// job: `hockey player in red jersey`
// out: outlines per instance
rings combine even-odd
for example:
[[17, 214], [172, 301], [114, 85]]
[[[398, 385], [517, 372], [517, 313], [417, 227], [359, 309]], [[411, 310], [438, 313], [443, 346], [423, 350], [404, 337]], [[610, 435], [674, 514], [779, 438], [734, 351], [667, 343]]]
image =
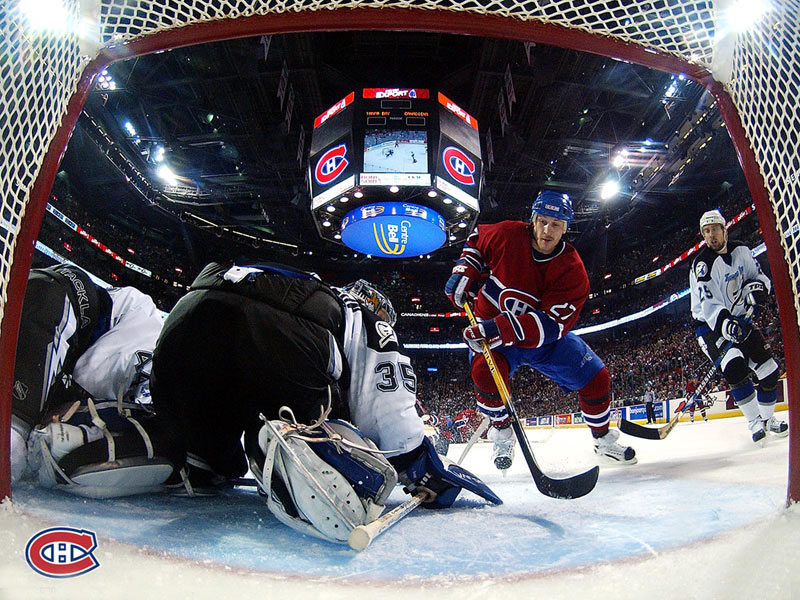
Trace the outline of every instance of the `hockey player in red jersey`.
[[528, 365], [555, 381], [562, 389], [579, 392], [580, 408], [594, 438], [595, 453], [616, 463], [633, 465], [637, 460], [633, 449], [617, 443], [619, 431], [609, 429], [610, 381], [608, 371], [601, 360], [582, 339], [570, 331], [577, 321], [590, 289], [585, 267], [575, 248], [562, 238], [574, 213], [568, 195], [546, 190], [540, 193], [533, 204], [530, 222], [508, 221], [479, 226], [469, 237], [446, 285], [445, 292], [456, 307], [462, 307], [465, 301], [474, 303], [474, 312], [480, 323], [463, 329], [463, 337], [471, 349], [471, 372], [479, 409], [490, 417], [492, 427], [487, 435], [494, 443], [493, 460], [499, 470], [509, 469], [513, 459], [514, 439], [509, 417], [481, 351], [482, 342], [486, 341], [493, 350], [495, 361], [506, 384], [519, 366]]

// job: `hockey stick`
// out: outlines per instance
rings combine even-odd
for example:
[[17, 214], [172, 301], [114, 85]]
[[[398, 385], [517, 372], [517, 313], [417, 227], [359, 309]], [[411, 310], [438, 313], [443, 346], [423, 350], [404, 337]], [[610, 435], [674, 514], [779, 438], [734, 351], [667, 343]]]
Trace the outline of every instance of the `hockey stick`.
[[[599, 467], [595, 466], [583, 473], [562, 479], [551, 478], [541, 470], [534, 457], [529, 443], [512, 402], [510, 394], [498, 370], [487, 342], [482, 340], [482, 352], [509, 416], [512, 428], [516, 436], [536, 486], [539, 491], [545, 495], [556, 498], [571, 499], [582, 497], [592, 491], [596, 484], [599, 473]], [[477, 322], [468, 303], [464, 302], [464, 309], [471, 325], [476, 326]]]
[[456, 464], [461, 465], [463, 461], [471, 449], [477, 442], [490, 425], [490, 420], [485, 414], [481, 422], [469, 439]]
[[351, 532], [348, 538], [348, 543], [351, 548], [358, 551], [362, 551], [379, 535], [388, 529], [415, 509], [427, 498], [427, 492], [420, 492], [380, 517], [368, 524], [355, 527]]
[[[680, 406], [671, 420], [666, 424], [660, 427], [654, 428], [649, 428], [632, 422], [625, 419], [621, 419], [619, 425], [620, 431], [633, 436], [645, 439], [658, 440], [666, 438], [679, 422], [681, 418], [694, 404], [711, 381], [716, 373], [723, 358], [733, 345], [733, 341], [728, 341], [720, 352], [719, 356], [700, 382], [695, 390], [692, 394], [691, 401], [688, 399]], [[752, 314], [752, 306], [745, 314], [745, 318], [749, 321]]]

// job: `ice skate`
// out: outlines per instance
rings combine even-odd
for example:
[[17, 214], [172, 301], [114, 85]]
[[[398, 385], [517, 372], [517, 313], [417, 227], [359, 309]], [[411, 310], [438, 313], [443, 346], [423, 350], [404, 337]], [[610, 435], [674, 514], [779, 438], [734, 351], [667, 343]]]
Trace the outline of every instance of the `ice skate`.
[[616, 442], [620, 435], [618, 430], [614, 429], [610, 429], [607, 433], [601, 437], [594, 439], [594, 450], [597, 455], [618, 464], [625, 464], [632, 465], [638, 462], [633, 448], [623, 446]]
[[784, 422], [779, 420], [773, 416], [763, 422], [763, 426], [765, 431], [777, 437], [785, 437], [788, 435], [789, 431], [788, 425]]
[[487, 438], [493, 442], [493, 446], [492, 459], [497, 469], [505, 471], [511, 467], [513, 461], [515, 440], [513, 431], [511, 427], [500, 429], [492, 427], [487, 434]]
[[766, 444], [766, 432], [764, 426], [764, 422], [759, 418], [749, 421], [748, 426], [751, 432], [753, 442], [763, 448]]

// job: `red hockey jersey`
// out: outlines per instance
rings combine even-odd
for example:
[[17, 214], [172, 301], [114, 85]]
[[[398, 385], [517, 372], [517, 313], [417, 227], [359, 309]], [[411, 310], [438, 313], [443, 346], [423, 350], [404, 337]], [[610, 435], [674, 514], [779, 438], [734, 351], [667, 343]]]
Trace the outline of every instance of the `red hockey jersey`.
[[573, 327], [588, 296], [590, 288], [585, 266], [575, 248], [563, 239], [552, 254], [544, 255], [533, 250], [531, 243], [532, 234], [527, 224], [520, 221], [505, 221], [494, 224], [479, 225], [467, 240], [461, 258], [489, 273], [475, 301], [475, 314], [483, 320], [492, 319], [502, 311], [510, 318], [516, 339], [515, 345], [535, 348], [557, 341]]

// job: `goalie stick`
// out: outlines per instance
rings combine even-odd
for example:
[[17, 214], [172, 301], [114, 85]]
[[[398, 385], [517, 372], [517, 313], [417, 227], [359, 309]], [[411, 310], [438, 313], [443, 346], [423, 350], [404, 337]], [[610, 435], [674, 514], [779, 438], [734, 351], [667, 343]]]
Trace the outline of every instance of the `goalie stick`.
[[420, 492], [380, 517], [365, 525], [361, 525], [354, 528], [349, 535], [348, 539], [348, 543], [351, 548], [358, 551], [362, 551], [379, 535], [395, 524], [423, 503], [427, 496], [427, 492]]
[[[679, 422], [681, 418], [697, 401], [714, 376], [724, 356], [733, 345], [733, 341], [728, 341], [720, 352], [719, 356], [700, 382], [692, 395], [691, 401], [687, 400], [680, 405], [672, 419], [665, 425], [655, 428], [650, 428], [624, 419], [620, 419], [619, 427], [620, 431], [635, 437], [646, 439], [657, 440], [666, 438]], [[752, 315], [752, 306], [745, 314], [745, 319], [749, 322]]]
[[[595, 466], [583, 473], [562, 479], [553, 478], [545, 474], [537, 463], [511, 400], [510, 394], [498, 370], [487, 342], [482, 340], [482, 352], [509, 416], [512, 428], [519, 443], [537, 489], [543, 494], [554, 498], [565, 499], [572, 499], [581, 497], [592, 491], [596, 484], [599, 473], [599, 467]], [[468, 303], [464, 302], [464, 309], [471, 325], [476, 326], [477, 322]]]

